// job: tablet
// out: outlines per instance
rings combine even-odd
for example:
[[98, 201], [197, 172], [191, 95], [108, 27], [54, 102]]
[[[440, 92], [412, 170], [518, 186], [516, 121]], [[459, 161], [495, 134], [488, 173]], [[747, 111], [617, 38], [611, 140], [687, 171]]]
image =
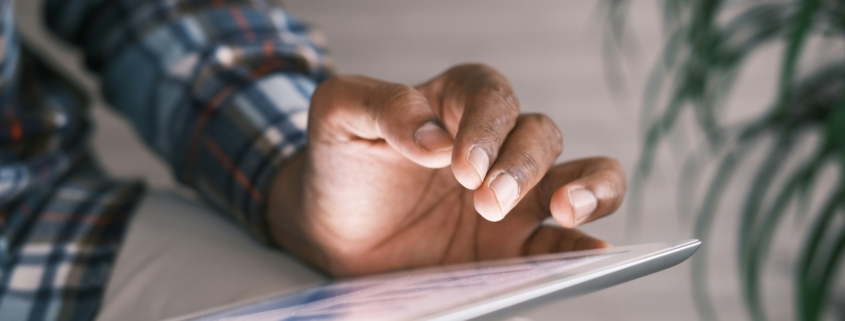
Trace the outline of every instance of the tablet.
[[241, 320], [245, 321], [274, 320], [464, 320], [482, 316], [505, 316], [523, 311], [539, 304], [548, 304], [566, 297], [593, 291], [624, 282], [671, 267], [689, 258], [701, 244], [698, 239], [672, 242], [654, 243], [595, 250], [571, 252], [430, 268], [336, 281], [240, 303], [175, 319], [180, 320]]

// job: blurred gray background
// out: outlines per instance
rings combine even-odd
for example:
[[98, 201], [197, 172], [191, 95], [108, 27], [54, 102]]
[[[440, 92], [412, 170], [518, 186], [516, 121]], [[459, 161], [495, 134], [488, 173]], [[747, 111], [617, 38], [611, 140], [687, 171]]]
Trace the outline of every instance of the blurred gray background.
[[[339, 72], [363, 74], [396, 82], [417, 84], [460, 62], [482, 62], [496, 67], [509, 77], [525, 111], [545, 113], [555, 120], [565, 136], [565, 149], [560, 161], [605, 154], [619, 159], [630, 175], [638, 156], [640, 145], [639, 112], [644, 80], [662, 45], [659, 2], [639, 1], [631, 5], [629, 36], [633, 50], [626, 60], [622, 81], [628, 84], [627, 95], [613, 96], [607, 88], [601, 49], [604, 28], [597, 1], [523, 0], [471, 0], [401, 1], [379, 0], [345, 1], [315, 0], [284, 0], [288, 10], [315, 25], [327, 35]], [[688, 262], [669, 270], [605, 290], [569, 300], [535, 313], [574, 320], [687, 320], [696, 318], [690, 287], [690, 266]], [[626, 206], [611, 217], [589, 224], [584, 230], [618, 245], [687, 238], [692, 235], [691, 213], [678, 213], [675, 192], [680, 160], [667, 150], [662, 150], [646, 192], [642, 229], [628, 229]], [[113, 175], [143, 177], [151, 186], [175, 187], [167, 168], [140, 143], [127, 124], [98, 98], [94, 112], [97, 129], [93, 149]], [[745, 319], [736, 270], [736, 214], [745, 189], [742, 183], [734, 192], [729, 192], [706, 248], [709, 257], [710, 289], [722, 320]], [[741, 74], [738, 86], [730, 100], [727, 116], [732, 121], [755, 115], [771, 101], [777, 73], [776, 65], [780, 49], [774, 46], [753, 57]], [[97, 81], [81, 67], [79, 53], [48, 36], [41, 23], [41, 1], [21, 0], [16, 2], [22, 32], [79, 79], [91, 93], [97, 93]], [[765, 294], [769, 315], [776, 320], [792, 319], [790, 272], [797, 228], [782, 236], [768, 265]], [[740, 183], [748, 181], [751, 171], [744, 170], [735, 178]]]

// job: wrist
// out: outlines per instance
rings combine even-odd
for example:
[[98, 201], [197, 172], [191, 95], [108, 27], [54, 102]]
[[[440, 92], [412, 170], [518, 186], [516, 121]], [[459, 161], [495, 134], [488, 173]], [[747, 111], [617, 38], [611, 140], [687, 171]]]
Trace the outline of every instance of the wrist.
[[305, 219], [303, 210], [304, 196], [304, 186], [306, 161], [308, 156], [307, 150], [302, 150], [293, 157], [280, 168], [275, 177], [271, 187], [266, 214], [266, 220], [272, 242], [297, 257], [319, 268], [325, 268], [324, 260], [320, 258], [320, 252], [311, 239], [304, 224]]

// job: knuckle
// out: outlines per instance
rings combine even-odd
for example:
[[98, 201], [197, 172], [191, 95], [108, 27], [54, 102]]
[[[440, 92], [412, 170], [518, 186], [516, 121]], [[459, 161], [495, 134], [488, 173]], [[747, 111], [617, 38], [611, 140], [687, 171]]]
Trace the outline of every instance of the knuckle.
[[598, 194], [604, 194], [606, 199], [610, 200], [608, 211], [615, 211], [621, 204], [624, 198], [627, 187], [626, 179], [620, 163], [616, 159], [608, 157], [597, 157], [592, 160], [603, 170], [599, 175], [599, 179], [603, 182], [596, 187]]
[[522, 115], [522, 116], [526, 121], [530, 121], [536, 124], [543, 125], [552, 124], [553, 122], [552, 121], [547, 115], [538, 113], [527, 113]]
[[346, 75], [333, 75], [327, 79], [322, 83], [327, 84], [335, 84], [348, 82], [351, 77], [353, 77], [354, 76]]
[[327, 88], [332, 87], [340, 83], [344, 82], [344, 79], [348, 76], [342, 75], [333, 75], [321, 82], [317, 88], [318, 91], [322, 88]]
[[446, 73], [477, 73], [475, 74], [482, 73], [499, 73], [494, 68], [484, 63], [473, 62], [471, 63], [466, 63], [460, 64], [450, 68]]
[[563, 149], [563, 135], [557, 126], [551, 118], [544, 114], [524, 114], [520, 117], [520, 121], [529, 128], [531, 128], [539, 132], [537, 135], [543, 138], [542, 142], [548, 142], [547, 148], [555, 154], [555, 156], [559, 155]]
[[507, 82], [492, 81], [488, 81], [478, 89], [472, 99], [477, 104], [489, 108], [493, 106], [499, 107], [495, 109], [500, 111], [507, 117], [514, 118], [518, 116], [520, 109], [520, 105], [515, 95]]
[[535, 128], [539, 128], [541, 131], [546, 132], [554, 133], [559, 136], [559, 131], [553, 120], [545, 114], [540, 114], [532, 113], [530, 114], [524, 114], [520, 116], [520, 121], [528, 123], [531, 127]]
[[355, 80], [357, 76], [345, 75], [334, 75], [319, 84], [312, 95], [311, 108], [315, 108], [319, 111], [334, 108], [339, 97], [343, 96], [345, 92]]
[[609, 181], [594, 187], [594, 193], [602, 199], [600, 203], [601, 211], [607, 214], [614, 212], [620, 207], [624, 199], [625, 194], [625, 190], [621, 187], [619, 182]]
[[346, 84], [350, 83], [353, 76], [345, 75], [333, 75], [319, 84], [315, 91], [315, 96], [318, 92], [323, 93], [330, 93], [340, 89]]
[[624, 185], [625, 181], [625, 177], [624, 172], [620, 163], [616, 159], [608, 157], [597, 157], [592, 160], [595, 164], [597, 169], [599, 169], [605, 179], [612, 182], [617, 183], [617, 182]]
[[467, 101], [483, 108], [498, 107], [495, 109], [511, 117], [515, 117], [519, 115], [520, 106], [516, 97], [507, 78], [491, 66], [479, 63], [460, 64], [450, 69], [446, 73], [449, 77], [449, 83], [461, 89]]
[[518, 152], [514, 157], [514, 161], [516, 165], [514, 168], [514, 174], [516, 180], [523, 183], [533, 179], [536, 179], [540, 170], [540, 166], [538, 162], [534, 156], [529, 153], [525, 152]]
[[406, 107], [418, 103], [426, 101], [425, 97], [418, 91], [409, 85], [388, 83], [383, 85], [382, 86], [379, 91], [386, 106], [397, 107]]
[[605, 168], [618, 173], [622, 174], [622, 167], [619, 161], [615, 158], [607, 157], [601, 156], [603, 157], [597, 157], [593, 159], [598, 164], [600, 168]]
[[[479, 143], [493, 144], [502, 140], [499, 128], [502, 126], [498, 125], [502, 120], [497, 120], [491, 123], [483, 123], [478, 127]], [[494, 154], [490, 156], [495, 156]]]
[[311, 100], [309, 112], [309, 119], [325, 119], [333, 114], [337, 114], [333, 110], [337, 108], [335, 100], [346, 81], [344, 76], [332, 76], [318, 85], [313, 94]]

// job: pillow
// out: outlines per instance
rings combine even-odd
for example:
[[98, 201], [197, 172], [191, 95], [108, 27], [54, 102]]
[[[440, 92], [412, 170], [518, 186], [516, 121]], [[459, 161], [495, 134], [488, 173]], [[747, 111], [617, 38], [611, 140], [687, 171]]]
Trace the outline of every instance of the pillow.
[[172, 190], [150, 190], [137, 208], [129, 227], [106, 289], [98, 320], [161, 320], [279, 292], [296, 290], [304, 286], [321, 282], [327, 278], [281, 250], [268, 247], [258, 242], [233, 221], [198, 201]]

